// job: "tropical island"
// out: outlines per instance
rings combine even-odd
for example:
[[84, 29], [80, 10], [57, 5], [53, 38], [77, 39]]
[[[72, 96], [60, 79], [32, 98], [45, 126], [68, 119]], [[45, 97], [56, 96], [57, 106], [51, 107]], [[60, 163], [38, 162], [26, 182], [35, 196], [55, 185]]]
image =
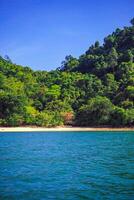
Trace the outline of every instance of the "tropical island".
[[97, 40], [83, 55], [81, 55], [78, 59], [70, 55], [65, 58], [60, 67], [55, 70], [49, 71], [35, 71], [28, 67], [24, 67], [14, 64], [7, 55], [5, 58], [0, 57], [0, 126], [3, 127], [28, 126], [51, 127], [63, 126], [90, 127], [134, 127], [134, 18], [132, 18], [130, 27], [125, 27], [122, 29], [117, 29], [111, 34], [104, 38], [104, 42], [101, 46]]

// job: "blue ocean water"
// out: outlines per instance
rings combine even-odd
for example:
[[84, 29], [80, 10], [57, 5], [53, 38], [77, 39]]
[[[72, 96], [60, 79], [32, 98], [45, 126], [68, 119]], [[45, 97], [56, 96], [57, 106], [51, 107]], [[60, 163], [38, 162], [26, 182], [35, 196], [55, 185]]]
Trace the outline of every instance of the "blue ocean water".
[[134, 200], [134, 132], [64, 132], [34, 133], [0, 133], [0, 200], [89, 200]]

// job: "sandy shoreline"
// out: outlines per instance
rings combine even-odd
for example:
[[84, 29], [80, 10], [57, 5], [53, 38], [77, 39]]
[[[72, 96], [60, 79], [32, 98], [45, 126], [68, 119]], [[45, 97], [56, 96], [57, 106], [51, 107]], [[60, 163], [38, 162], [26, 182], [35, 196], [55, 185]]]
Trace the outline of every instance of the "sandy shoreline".
[[56, 127], [52, 128], [38, 127], [0, 127], [0, 132], [44, 132], [59, 131], [84, 131], [82, 132], [87, 131], [134, 131], [134, 127], [128, 128], [130, 127], [118, 128], [111, 128], [107, 127], [101, 128], [103, 127], [96, 127], [98, 128], [94, 127]]

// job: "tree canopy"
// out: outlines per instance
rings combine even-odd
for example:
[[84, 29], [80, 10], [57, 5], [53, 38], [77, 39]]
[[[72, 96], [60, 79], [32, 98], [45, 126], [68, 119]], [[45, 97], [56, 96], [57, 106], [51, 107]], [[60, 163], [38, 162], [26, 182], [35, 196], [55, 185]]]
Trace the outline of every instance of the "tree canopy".
[[102, 125], [119, 126], [134, 126], [134, 18], [132, 18], [130, 27], [125, 27], [122, 29], [117, 29], [111, 34], [104, 38], [104, 42], [102, 45], [97, 41], [89, 47], [87, 51], [78, 58], [75, 58], [71, 55], [67, 56], [60, 66], [55, 70], [49, 72], [45, 71], [34, 71], [28, 67], [24, 67], [12, 63], [11, 59], [6, 54], [5, 58], [0, 57], [0, 126], [7, 126], [33, 125], [42, 126], [55, 126], [67, 124], [82, 126], [98, 126]]

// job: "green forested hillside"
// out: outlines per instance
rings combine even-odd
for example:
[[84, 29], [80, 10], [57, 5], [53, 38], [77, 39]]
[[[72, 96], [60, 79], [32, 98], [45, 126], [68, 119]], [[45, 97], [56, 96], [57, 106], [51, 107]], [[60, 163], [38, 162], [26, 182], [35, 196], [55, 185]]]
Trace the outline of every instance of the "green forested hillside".
[[54, 126], [68, 124], [83, 126], [98, 126], [102, 125], [121, 126], [134, 126], [134, 19], [132, 19], [130, 27], [125, 27], [122, 30], [118, 29], [104, 39], [104, 44], [100, 45], [98, 41], [93, 45], [82, 55], [77, 59], [71, 56], [67, 56], [58, 69], [49, 72], [45, 71], [34, 71], [28, 67], [23, 67], [12, 63], [9, 58], [4, 59], [0, 56], [0, 126], [7, 126], [33, 125], [44, 126]]

